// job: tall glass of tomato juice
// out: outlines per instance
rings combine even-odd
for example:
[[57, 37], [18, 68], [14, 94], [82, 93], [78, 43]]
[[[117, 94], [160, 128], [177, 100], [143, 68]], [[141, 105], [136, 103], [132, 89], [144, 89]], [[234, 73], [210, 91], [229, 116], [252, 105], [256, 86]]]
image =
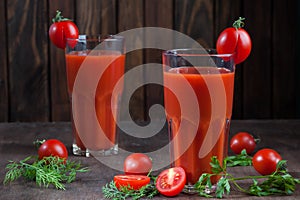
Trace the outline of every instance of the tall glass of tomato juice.
[[[125, 54], [124, 49], [124, 37], [114, 35], [104, 36], [92, 36], [80, 35], [78, 39], [67, 39], [67, 45], [65, 53], [67, 78], [68, 86], [68, 91], [71, 103], [72, 128], [74, 139], [72, 147], [73, 154], [89, 157], [92, 151], [92, 155], [110, 155], [118, 153], [117, 121], [118, 119], [119, 103], [123, 88], [123, 82], [120, 80], [124, 73]], [[117, 90], [113, 89], [118, 82], [119, 86]]]
[[[232, 112], [235, 67], [232, 54], [217, 54], [215, 50], [195, 49], [176, 49], [165, 51], [163, 55], [164, 101], [170, 139], [170, 147], [171, 161], [173, 166], [180, 166], [185, 169], [187, 177], [185, 192], [193, 192], [193, 186], [197, 181], [202, 173], [211, 173], [210, 161], [212, 156], [217, 156], [221, 164], [224, 157], [227, 156], [227, 151], [229, 128]], [[220, 177], [213, 177], [211, 181], [214, 185]]]

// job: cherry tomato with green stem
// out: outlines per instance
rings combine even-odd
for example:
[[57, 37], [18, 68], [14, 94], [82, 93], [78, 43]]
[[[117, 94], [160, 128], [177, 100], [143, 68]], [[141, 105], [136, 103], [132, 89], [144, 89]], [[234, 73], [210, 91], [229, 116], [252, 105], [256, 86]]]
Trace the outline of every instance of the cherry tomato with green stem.
[[49, 37], [53, 44], [59, 48], [64, 49], [66, 46], [67, 38], [73, 39], [77, 39], [79, 34], [79, 32], [78, 28], [74, 22], [73, 23], [70, 19], [62, 17], [60, 11], [57, 11], [56, 17], [52, 19], [53, 23], [50, 27], [49, 30]]
[[244, 24], [243, 20], [246, 19], [240, 17], [238, 20], [233, 23], [233, 27], [226, 28], [226, 29], [221, 32], [217, 40], [216, 47], [218, 53], [221, 54], [234, 54], [234, 60], [235, 64], [238, 64], [244, 61], [250, 54], [252, 47], [252, 42], [250, 37], [247, 31], [243, 28]]
[[277, 164], [282, 158], [279, 153], [272, 149], [267, 148], [259, 150], [253, 157], [252, 160], [253, 166], [257, 172], [261, 174], [262, 175], [269, 175], [275, 172], [277, 167]]

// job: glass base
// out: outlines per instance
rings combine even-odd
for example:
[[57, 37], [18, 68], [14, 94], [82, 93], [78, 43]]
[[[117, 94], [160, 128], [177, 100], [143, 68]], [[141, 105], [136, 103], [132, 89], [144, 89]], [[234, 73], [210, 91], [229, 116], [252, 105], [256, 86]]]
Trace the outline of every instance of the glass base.
[[[186, 194], [197, 194], [198, 192], [199, 191], [195, 190], [194, 185], [188, 184], [187, 186], [186, 184], [182, 192]], [[215, 192], [216, 190], [216, 185], [213, 185], [211, 189], [210, 188], [206, 188], [205, 191], [206, 194], [210, 194]]]
[[118, 153], [118, 144], [115, 145], [109, 149], [93, 151], [93, 150], [86, 149], [86, 150], [81, 149], [77, 144], [73, 143], [72, 147], [72, 151], [75, 156], [82, 156], [89, 157], [93, 156], [95, 157], [104, 156], [117, 155]]
[[73, 143], [72, 148], [72, 150], [73, 154], [77, 156], [81, 156], [90, 157], [90, 153], [88, 149], [84, 150], [81, 149], [77, 144]]
[[100, 157], [113, 155], [117, 155], [118, 153], [118, 144], [115, 144], [114, 146], [108, 149], [102, 150], [92, 151], [94, 150], [88, 150], [89, 153], [94, 157]]
[[193, 185], [188, 184], [187, 186], [186, 184], [182, 192], [188, 194], [194, 194], [198, 193], [195, 189]]

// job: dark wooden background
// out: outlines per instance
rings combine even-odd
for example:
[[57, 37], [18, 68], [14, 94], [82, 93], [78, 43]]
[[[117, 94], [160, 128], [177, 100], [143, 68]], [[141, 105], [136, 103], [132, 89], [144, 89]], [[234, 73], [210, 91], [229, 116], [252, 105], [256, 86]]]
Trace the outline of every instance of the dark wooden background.
[[[22, 0], [0, 0], [0, 121], [69, 121], [70, 113], [65, 74], [64, 52], [51, 44], [48, 37], [48, 28], [57, 9], [61, 10], [64, 16], [74, 19], [78, 26], [81, 33], [93, 34], [102, 33], [116, 33], [138, 27], [153, 26], [169, 28], [184, 33], [200, 42], [204, 47], [215, 47], [215, 42], [218, 35], [225, 27], [230, 26], [234, 20], [241, 16], [246, 17], [246, 28], [253, 39], [253, 49], [249, 58], [242, 65], [237, 66], [233, 118], [237, 119], [286, 118], [300, 118], [299, 88], [300, 64], [297, 59], [299, 52], [299, 7], [298, 0], [183, 0]], [[134, 95], [130, 104], [131, 114], [135, 120], [147, 120], [147, 108], [153, 104], [162, 101], [162, 89], [156, 86], [150, 86], [139, 89]], [[160, 62], [160, 56], [154, 51], [140, 51], [128, 54], [126, 69], [152, 61]], [[142, 75], [136, 79], [143, 79]]]

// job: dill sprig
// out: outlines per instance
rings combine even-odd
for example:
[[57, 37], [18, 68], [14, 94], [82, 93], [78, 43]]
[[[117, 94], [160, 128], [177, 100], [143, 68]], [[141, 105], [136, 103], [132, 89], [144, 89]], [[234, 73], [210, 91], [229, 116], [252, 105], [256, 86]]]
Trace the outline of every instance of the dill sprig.
[[30, 156], [18, 162], [10, 160], [6, 167], [7, 171], [3, 183], [7, 184], [16, 180], [23, 176], [26, 180], [35, 181], [38, 186], [48, 188], [51, 184], [57, 189], [65, 190], [65, 186], [64, 183], [70, 183], [75, 180], [77, 173], [85, 172], [89, 171], [87, 167], [82, 168], [81, 163], [67, 160], [54, 156], [45, 157], [39, 161], [36, 156]]
[[145, 198], [152, 198], [159, 193], [155, 186], [155, 184], [151, 184], [151, 183], [144, 186], [138, 190], [134, 190], [129, 187], [131, 186], [125, 187], [121, 187], [120, 190], [117, 188], [113, 180], [111, 182], [102, 187], [102, 192], [105, 198], [115, 200], [124, 200], [128, 198], [132, 199], [133, 200], [137, 200], [144, 197]]

